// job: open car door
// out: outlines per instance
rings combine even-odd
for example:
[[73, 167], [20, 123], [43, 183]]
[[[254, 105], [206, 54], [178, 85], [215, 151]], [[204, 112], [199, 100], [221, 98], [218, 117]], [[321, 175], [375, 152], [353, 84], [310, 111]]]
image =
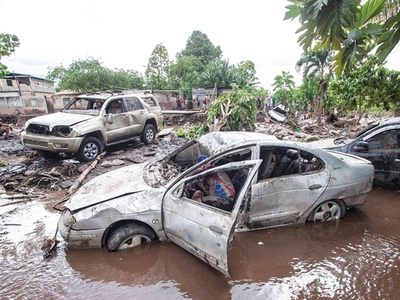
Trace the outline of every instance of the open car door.
[[[250, 184], [261, 163], [261, 160], [246, 160], [242, 161], [232, 162], [200, 172], [195, 175], [193, 171], [179, 180], [169, 188], [164, 197], [162, 206], [163, 216], [163, 224], [167, 237], [174, 242], [227, 276], [229, 276], [228, 269], [228, 251], [229, 247], [232, 243], [235, 224], [241, 205]], [[192, 200], [193, 192], [192, 188], [194, 183], [206, 177], [219, 172], [225, 172], [232, 181], [236, 192], [233, 207], [229, 212], [210, 205]], [[199, 164], [199, 172], [204, 164]]]

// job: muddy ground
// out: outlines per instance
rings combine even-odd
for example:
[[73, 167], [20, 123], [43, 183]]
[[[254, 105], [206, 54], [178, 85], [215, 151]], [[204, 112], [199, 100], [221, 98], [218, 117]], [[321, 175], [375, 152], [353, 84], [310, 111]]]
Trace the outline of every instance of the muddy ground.
[[[68, 191], [74, 183], [88, 167], [93, 167], [92, 163], [82, 163], [71, 157], [63, 156], [53, 159], [42, 158], [37, 152], [24, 148], [20, 141], [21, 128], [16, 126], [7, 140], [0, 136], [0, 161], [2, 165], [0, 169], [0, 183], [4, 188], [3, 192], [8, 191], [30, 195], [39, 195], [45, 191], [56, 191], [63, 190]], [[174, 138], [175, 131], [180, 128], [188, 128], [206, 120], [204, 113], [186, 115], [166, 115], [164, 119], [164, 128], [171, 131], [168, 135], [159, 136], [154, 144], [146, 146], [138, 140], [131, 143], [108, 148], [106, 153], [91, 171], [83, 179], [82, 184], [100, 174], [120, 167], [151, 160], [164, 156], [186, 142], [185, 138]], [[336, 122], [328, 123], [323, 119], [323, 126], [318, 126], [314, 119], [291, 118], [284, 124], [270, 120], [264, 112], [259, 112], [255, 131], [277, 136], [279, 139], [308, 142], [327, 138], [342, 137], [346, 138], [352, 135], [357, 131], [380, 118], [379, 116], [375, 117], [363, 118], [358, 125], [354, 117], [339, 118]]]

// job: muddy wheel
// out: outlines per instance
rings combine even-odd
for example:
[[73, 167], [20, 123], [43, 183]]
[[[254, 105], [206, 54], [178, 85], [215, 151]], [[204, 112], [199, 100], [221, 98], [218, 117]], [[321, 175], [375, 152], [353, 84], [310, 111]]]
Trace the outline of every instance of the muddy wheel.
[[111, 234], [106, 243], [106, 249], [110, 252], [132, 248], [146, 242], [150, 242], [156, 240], [157, 238], [156, 234], [149, 228], [143, 225], [128, 223], [130, 224], [125, 224], [119, 227]]
[[83, 141], [78, 151], [77, 155], [77, 159], [80, 161], [86, 162], [94, 160], [101, 152], [101, 146], [100, 142], [97, 138], [93, 137], [86, 137]]
[[327, 201], [319, 205], [313, 212], [308, 219], [310, 221], [315, 221], [313, 222], [322, 221], [320, 222], [328, 221], [337, 220], [344, 217], [345, 213], [345, 206], [342, 201], [338, 201], [330, 200], [332, 201]]
[[142, 135], [141, 139], [143, 143], [148, 144], [150, 144], [154, 142], [156, 136], [156, 132], [155, 127], [151, 124], [147, 124], [144, 129]]

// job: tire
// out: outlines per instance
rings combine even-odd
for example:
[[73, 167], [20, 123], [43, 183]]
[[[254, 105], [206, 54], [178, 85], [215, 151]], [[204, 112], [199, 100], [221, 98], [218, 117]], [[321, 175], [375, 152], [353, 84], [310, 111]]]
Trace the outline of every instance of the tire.
[[136, 224], [132, 223], [128, 223], [121, 226], [114, 230], [111, 234], [106, 242], [106, 248], [108, 252], [113, 252], [126, 249], [135, 247], [140, 245], [145, 242], [150, 242], [156, 240], [157, 238], [156, 234], [149, 228], [143, 225]]
[[344, 217], [345, 215], [346, 209], [344, 203], [341, 201], [330, 200], [325, 202], [321, 204], [313, 211], [307, 221], [311, 221], [315, 222], [319, 221], [323, 222], [328, 221], [337, 220]]
[[155, 139], [156, 135], [156, 131], [154, 125], [150, 124], [146, 124], [144, 129], [142, 135], [141, 139], [143, 143], [147, 145], [153, 143]]
[[77, 153], [77, 159], [80, 161], [84, 162], [88, 162], [94, 160], [101, 152], [101, 144], [99, 140], [97, 138], [88, 136], [84, 139]]

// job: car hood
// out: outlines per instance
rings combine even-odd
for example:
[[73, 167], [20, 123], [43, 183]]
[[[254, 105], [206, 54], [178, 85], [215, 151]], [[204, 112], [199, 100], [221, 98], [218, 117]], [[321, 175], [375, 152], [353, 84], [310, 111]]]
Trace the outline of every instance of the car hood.
[[71, 197], [63, 206], [73, 211], [80, 210], [84, 208], [129, 194], [137, 193], [151, 189], [151, 187], [147, 185], [142, 176], [144, 167], [146, 163], [141, 164], [132, 165], [102, 174], [94, 178], [84, 185], [74, 194]]
[[58, 112], [51, 114], [37, 117], [30, 120], [27, 122], [30, 123], [44, 125], [51, 126], [49, 127], [59, 126], [61, 125], [70, 126], [83, 121], [93, 118], [93, 116], [87, 115], [77, 114]]
[[325, 139], [307, 143], [311, 146], [311, 147], [316, 148], [330, 149], [339, 150], [350, 144], [354, 139], [344, 138], [337, 138], [333, 139]]

